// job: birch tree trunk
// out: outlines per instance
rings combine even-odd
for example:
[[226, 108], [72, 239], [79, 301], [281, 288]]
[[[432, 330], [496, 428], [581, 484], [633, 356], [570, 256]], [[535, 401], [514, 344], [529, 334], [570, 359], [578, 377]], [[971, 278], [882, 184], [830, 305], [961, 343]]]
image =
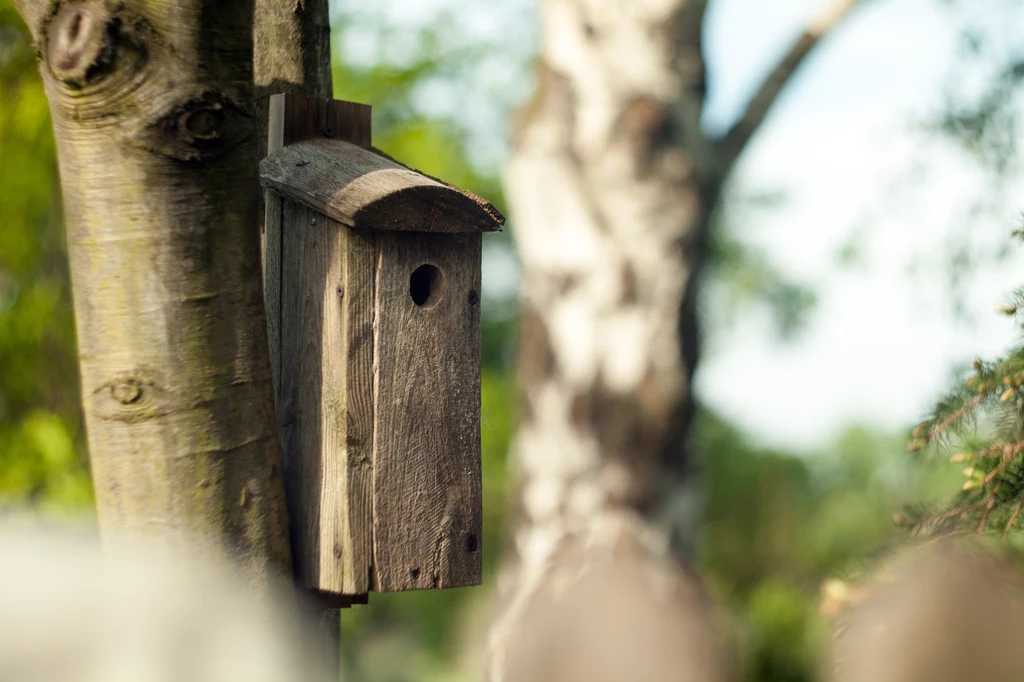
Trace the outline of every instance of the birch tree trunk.
[[707, 138], [699, 128], [706, 86], [700, 31], [708, 0], [544, 0], [540, 6], [543, 30], [538, 90], [518, 122], [506, 183], [523, 271], [520, 358], [522, 418], [513, 453], [520, 480], [511, 558], [500, 577], [502, 608], [489, 636], [489, 680], [721, 680], [729, 675], [714, 629], [711, 608], [698, 582], [684, 567], [699, 515], [687, 438], [694, 410], [691, 384], [699, 354], [697, 296], [711, 216], [727, 174], [790, 77], [821, 37], [851, 10], [857, 0], [839, 0], [813, 22], [771, 74], [730, 133], [720, 140]]
[[181, 0], [174, 2], [87, 0], [15, 0], [34, 36], [54, 121], [65, 206], [81, 368], [83, 402], [101, 531], [107, 542], [157, 538], [173, 546], [228, 556], [241, 563], [243, 577], [258, 588], [290, 565], [286, 515], [278, 456], [260, 276], [255, 118], [253, 108], [253, 0]]

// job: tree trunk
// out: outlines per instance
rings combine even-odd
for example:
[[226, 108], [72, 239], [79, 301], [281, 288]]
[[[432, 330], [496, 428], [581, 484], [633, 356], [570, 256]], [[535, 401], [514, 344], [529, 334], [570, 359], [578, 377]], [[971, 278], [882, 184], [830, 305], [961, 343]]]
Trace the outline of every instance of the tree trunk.
[[259, 267], [257, 141], [253, 102], [253, 0], [106, 1], [54, 2], [18, 0], [18, 7], [35, 36], [55, 128], [66, 213], [86, 424], [102, 534], [108, 542], [156, 538], [175, 546], [230, 556], [241, 563], [243, 578], [260, 588], [290, 565], [285, 506], [279, 466]]
[[[492, 635], [491, 680], [566, 679], [614, 679], [643, 670], [635, 679], [718, 679], [720, 671], [705, 606], [696, 584], [674, 563], [668, 537], [655, 520], [675, 516], [677, 529], [691, 527], [686, 500], [672, 495], [688, 477], [684, 438], [693, 410], [689, 386], [698, 349], [693, 306], [711, 197], [705, 195], [697, 157], [700, 153], [699, 117], [704, 95], [704, 68], [698, 42], [704, 2], [682, 1], [652, 3], [552, 0], [542, 5], [543, 35], [539, 90], [519, 122], [506, 182], [524, 274], [519, 367], [524, 409], [514, 452], [521, 479], [513, 566], [502, 575], [509, 602]], [[553, 677], [548, 671], [555, 658], [574, 660], [576, 665]], [[598, 615], [613, 603], [624, 608], [605, 618]], [[662, 637], [678, 638], [677, 646], [661, 648]], [[660, 605], [645, 597], [660, 590]]]
[[732, 131], [721, 140], [707, 139], [699, 128], [706, 85], [700, 33], [707, 0], [610, 1], [545, 0], [541, 5], [543, 31], [538, 91], [518, 122], [506, 183], [524, 275], [519, 366], [523, 409], [513, 454], [520, 480], [511, 558], [500, 577], [502, 608], [489, 636], [489, 680], [718, 680], [729, 674], [716, 642], [710, 607], [698, 582], [684, 568], [697, 523], [698, 508], [687, 440], [694, 410], [691, 384], [699, 354], [697, 291], [706, 254], [707, 231], [724, 178], [792, 74], [824, 33], [857, 2], [842, 0], [815, 21], [774, 70]]

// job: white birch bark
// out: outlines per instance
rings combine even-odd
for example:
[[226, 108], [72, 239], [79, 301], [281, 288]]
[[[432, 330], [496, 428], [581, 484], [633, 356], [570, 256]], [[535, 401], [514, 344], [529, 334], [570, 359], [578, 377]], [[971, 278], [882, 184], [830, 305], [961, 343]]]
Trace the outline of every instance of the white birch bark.
[[716, 637], [712, 609], [697, 579], [684, 567], [687, 548], [697, 524], [692, 469], [686, 441], [693, 412], [691, 381], [699, 353], [696, 300], [710, 217], [725, 177], [792, 74], [817, 43], [857, 2], [839, 0], [814, 20], [770, 74], [732, 130], [719, 141], [706, 138], [699, 127], [706, 85], [700, 32], [707, 0], [546, 0], [541, 3], [542, 40], [538, 91], [520, 119], [505, 181], [523, 273], [520, 377], [523, 393], [522, 422], [512, 451], [520, 482], [511, 555], [498, 584], [502, 606], [490, 632], [487, 673], [490, 680], [719, 680], [730, 675]]

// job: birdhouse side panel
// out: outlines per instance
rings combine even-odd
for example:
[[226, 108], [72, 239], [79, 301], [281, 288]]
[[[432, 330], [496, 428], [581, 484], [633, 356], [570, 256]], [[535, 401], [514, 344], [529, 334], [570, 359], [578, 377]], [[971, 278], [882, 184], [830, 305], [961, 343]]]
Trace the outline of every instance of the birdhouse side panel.
[[482, 515], [480, 455], [480, 289], [481, 237], [477, 235], [449, 235], [418, 233], [377, 233], [378, 263], [376, 293], [375, 433], [373, 462], [374, 576], [377, 591], [445, 588], [478, 585], [481, 580], [481, 537]]
[[371, 235], [360, 235], [305, 206], [284, 199], [282, 212], [278, 413], [282, 459], [287, 487], [296, 577], [302, 586], [314, 592], [351, 595], [367, 593], [369, 584], [372, 482], [370, 473], [372, 326], [374, 248]]

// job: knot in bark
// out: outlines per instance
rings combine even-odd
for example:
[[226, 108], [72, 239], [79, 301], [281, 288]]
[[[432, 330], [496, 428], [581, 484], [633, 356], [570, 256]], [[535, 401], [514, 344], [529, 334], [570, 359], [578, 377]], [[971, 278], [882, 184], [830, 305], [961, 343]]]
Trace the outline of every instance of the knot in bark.
[[91, 2], [63, 2], [45, 27], [42, 53], [52, 75], [71, 89], [78, 90], [101, 81], [118, 69], [123, 54], [130, 53], [136, 58], [144, 54], [142, 46], [143, 40], [133, 38], [124, 18], [101, 2], [95, 0]]
[[165, 415], [169, 410], [169, 393], [151, 372], [144, 370], [134, 370], [114, 377], [93, 390], [92, 413], [101, 419], [133, 423], [137, 423]]
[[139, 402], [142, 396], [142, 385], [137, 379], [131, 378], [126, 378], [113, 384], [111, 388], [111, 392], [114, 399], [123, 405], [130, 405]]
[[252, 117], [229, 96], [220, 92], [201, 90], [197, 94], [179, 99], [177, 105], [171, 107], [151, 126], [144, 137], [145, 145], [158, 154], [183, 161], [202, 161], [218, 156], [249, 137], [252, 131]]
[[80, 87], [85, 84], [91, 72], [95, 73], [112, 58], [110, 46], [111, 36], [111, 17], [102, 5], [77, 3], [63, 5], [52, 20], [47, 34], [46, 57], [54, 76], [71, 86]]

